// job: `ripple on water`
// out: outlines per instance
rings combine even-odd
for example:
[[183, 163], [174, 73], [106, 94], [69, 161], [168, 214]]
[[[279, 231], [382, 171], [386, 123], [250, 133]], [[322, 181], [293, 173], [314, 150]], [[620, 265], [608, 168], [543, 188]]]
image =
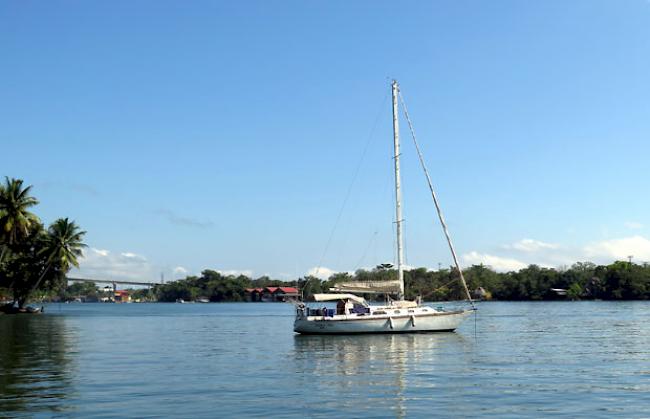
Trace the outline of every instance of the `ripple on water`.
[[401, 335], [337, 336], [298, 336], [291, 333], [293, 306], [280, 304], [156, 304], [51, 306], [45, 316], [0, 316], [0, 410], [10, 416], [30, 415], [159, 417], [164, 416], [198, 417], [267, 416], [273, 414], [285, 417], [448, 417], [537, 417], [541, 416], [650, 417], [650, 304], [646, 302], [517, 303], [482, 303], [475, 325], [471, 319], [456, 333]]

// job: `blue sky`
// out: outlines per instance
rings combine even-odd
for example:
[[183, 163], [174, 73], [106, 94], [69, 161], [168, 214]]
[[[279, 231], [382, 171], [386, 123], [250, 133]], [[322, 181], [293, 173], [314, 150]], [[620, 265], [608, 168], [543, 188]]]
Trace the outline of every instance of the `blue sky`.
[[[206, 268], [291, 279], [322, 266], [320, 275], [393, 261], [389, 79], [398, 78], [463, 264], [483, 262], [500, 270], [515, 269], [528, 263], [559, 267], [581, 259], [604, 263], [632, 254], [639, 261], [650, 261], [647, 160], [650, 153], [650, 3], [644, 0], [572, 1], [450, 1], [391, 2], [218, 1], [4, 2], [0, 5], [0, 96], [1, 174], [25, 179], [41, 202], [36, 211], [46, 223], [67, 215], [86, 228], [89, 248], [81, 270], [87, 276], [150, 279], [178, 277]], [[448, 266], [451, 260], [403, 122], [403, 172], [407, 264], [414, 266]], [[351, 192], [326, 253], [325, 248], [350, 184]]]

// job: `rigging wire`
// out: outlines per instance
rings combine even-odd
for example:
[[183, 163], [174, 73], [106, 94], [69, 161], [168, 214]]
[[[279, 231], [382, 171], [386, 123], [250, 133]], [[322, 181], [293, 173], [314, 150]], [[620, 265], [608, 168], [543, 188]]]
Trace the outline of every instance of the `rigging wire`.
[[435, 292], [442, 289], [447, 287], [449, 285], [455, 282], [456, 282], [456, 278], [455, 278], [450, 281], [432, 290]]
[[425, 174], [430, 191], [444, 232], [455, 264], [460, 276], [460, 278], [468, 299], [473, 309], [476, 310], [476, 308], [470, 294], [455, 251], [440, 207], [438, 201], [429, 173], [427, 169], [420, 149], [416, 137], [405, 103], [402, 96], [401, 91], [398, 91], [399, 98], [403, 108], [405, 117], [416, 149], [421, 166]]
[[379, 231], [375, 231], [372, 236], [367, 245], [361, 257], [356, 265], [356, 269], [354, 270], [360, 269], [363, 262], [364, 261], [369, 250], [376, 240]]
[[342, 204], [340, 208], [333, 227], [328, 238], [326, 245], [316, 270], [313, 276], [317, 276], [321, 269], [325, 257], [331, 244], [333, 237], [342, 217], [343, 212], [350, 197], [352, 189], [360, 171], [360, 169], [364, 160], [374, 135], [376, 129], [382, 115], [383, 115], [384, 105], [388, 96], [387, 92], [383, 99], [375, 120], [366, 142], [360, 159], [357, 165], [351, 182], [348, 187], [347, 191]]
[[[395, 196], [392, 192], [391, 193], [393, 182], [390, 171], [385, 171], [385, 175], [382, 182], [383, 188], [378, 196], [379, 196], [382, 202], [391, 202], [390, 218], [391, 222], [389, 224], [392, 232], [389, 235], [393, 240], [391, 247], [392, 254], [390, 259], [393, 265], [396, 265], [396, 239], [394, 218]], [[380, 261], [377, 251], [377, 244], [378, 240], [375, 240], [373, 249], [374, 249], [373, 257], [369, 263], [375, 266], [381, 263], [385, 263], [386, 259], [383, 250], [382, 253], [382, 258]], [[377, 223], [375, 226], [375, 234], [384, 233], [385, 225], [383, 221]], [[392, 154], [389, 154], [388, 158], [389, 162], [393, 160]]]
[[475, 340], [478, 344], [477, 326], [477, 322], [478, 310], [474, 310], [474, 328]]

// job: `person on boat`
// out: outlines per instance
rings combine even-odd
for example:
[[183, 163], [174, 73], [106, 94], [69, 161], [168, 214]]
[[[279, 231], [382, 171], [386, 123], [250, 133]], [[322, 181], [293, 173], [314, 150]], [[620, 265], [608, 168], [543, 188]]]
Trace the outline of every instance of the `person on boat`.
[[352, 314], [354, 305], [351, 301], [346, 301], [348, 302], [345, 302], [344, 310], [345, 314]]
[[307, 313], [305, 304], [301, 302], [297, 306], [297, 311], [298, 315], [303, 316], [305, 316]]
[[345, 314], [345, 303], [343, 300], [339, 300], [337, 303], [337, 315], [341, 315]]

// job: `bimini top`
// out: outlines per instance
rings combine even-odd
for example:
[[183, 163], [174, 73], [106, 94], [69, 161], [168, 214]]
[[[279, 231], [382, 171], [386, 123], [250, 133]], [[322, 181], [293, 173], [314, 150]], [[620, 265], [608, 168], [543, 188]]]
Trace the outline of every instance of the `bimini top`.
[[351, 294], [339, 294], [330, 293], [326, 294], [314, 294], [314, 301], [324, 301], [347, 300], [351, 300], [363, 305], [368, 307], [368, 305], [364, 298]]

